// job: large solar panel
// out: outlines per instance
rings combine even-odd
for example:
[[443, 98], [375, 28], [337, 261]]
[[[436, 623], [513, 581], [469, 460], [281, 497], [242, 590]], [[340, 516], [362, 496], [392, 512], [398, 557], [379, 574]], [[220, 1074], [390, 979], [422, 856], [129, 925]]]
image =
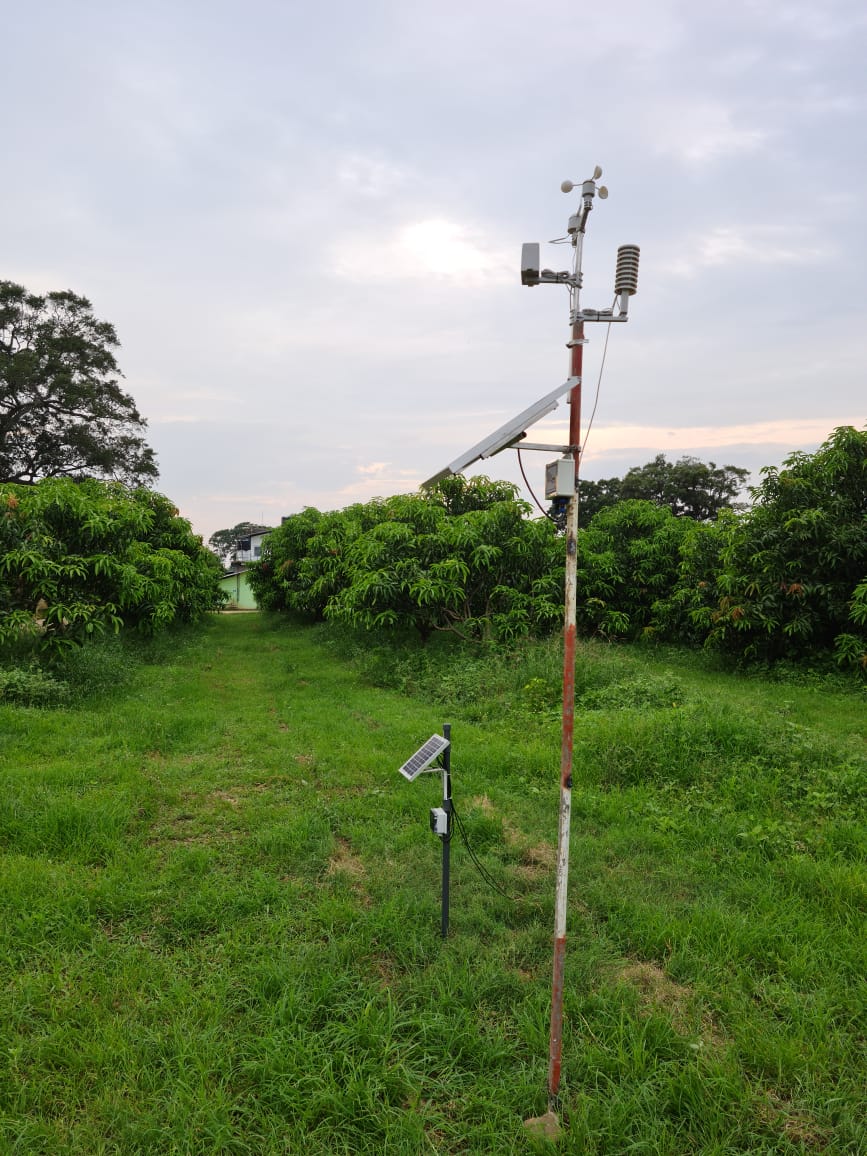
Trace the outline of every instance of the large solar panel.
[[439, 735], [434, 735], [410, 757], [399, 769], [400, 773], [410, 782], [419, 774], [428, 769], [437, 757], [450, 746], [449, 740]]

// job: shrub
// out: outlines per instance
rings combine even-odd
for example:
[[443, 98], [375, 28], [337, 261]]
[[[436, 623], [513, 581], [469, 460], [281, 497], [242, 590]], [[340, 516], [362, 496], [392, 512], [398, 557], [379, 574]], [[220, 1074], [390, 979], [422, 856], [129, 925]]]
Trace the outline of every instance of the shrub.
[[219, 563], [165, 496], [143, 489], [131, 490], [118, 483], [48, 479], [32, 486], [0, 485], [0, 647], [8, 651], [30, 647], [54, 661], [62, 651], [128, 626], [148, 635], [177, 621], [192, 621], [222, 604]]

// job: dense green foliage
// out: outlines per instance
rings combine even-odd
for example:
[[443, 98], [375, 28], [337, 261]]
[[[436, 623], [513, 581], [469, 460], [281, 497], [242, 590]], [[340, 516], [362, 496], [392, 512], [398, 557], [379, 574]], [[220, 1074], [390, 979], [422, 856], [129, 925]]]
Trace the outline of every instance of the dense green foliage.
[[191, 621], [222, 604], [219, 564], [166, 497], [147, 489], [130, 490], [118, 483], [48, 479], [33, 485], [0, 485], [0, 647], [13, 655], [35, 651], [47, 656], [125, 626], [147, 634], [177, 622]]
[[743, 658], [803, 660], [832, 651], [840, 664], [867, 670], [867, 432], [841, 426], [814, 454], [796, 453], [787, 458], [782, 469], [767, 468], [761, 484], [753, 491], [754, 505], [744, 516], [721, 519], [715, 528], [703, 528], [709, 540], [697, 574], [694, 551], [684, 566], [693, 625], [698, 626], [707, 643]]
[[594, 481], [580, 479], [579, 492], [583, 522], [588, 522], [602, 509], [613, 506], [622, 501], [641, 500], [669, 508], [673, 514], [703, 521], [715, 518], [722, 508], [738, 508], [735, 500], [743, 488], [749, 475], [749, 470], [729, 465], [719, 467], [713, 462], [705, 463], [691, 456], [684, 456], [672, 463], [662, 453], [643, 466], [631, 468], [622, 479], [616, 477]]
[[600, 510], [587, 529], [579, 535], [578, 568], [578, 624], [588, 634], [597, 633], [605, 637], [637, 637], [652, 624], [655, 603], [671, 591], [678, 579], [681, 546], [695, 525], [687, 519], [676, 517], [669, 508], [646, 501], [628, 500]]
[[29, 483], [45, 477], [103, 477], [143, 486], [158, 475], [154, 454], [140, 435], [146, 424], [129, 395], [118, 384], [119, 371], [113, 351], [119, 344], [113, 326], [94, 317], [89, 300], [68, 291], [36, 296], [14, 282], [0, 280], [0, 481]]
[[[663, 501], [663, 483], [654, 501], [628, 498], [601, 507], [578, 534], [578, 627], [584, 634], [623, 639], [652, 638], [711, 647], [743, 660], [814, 660], [833, 655], [839, 664], [867, 671], [867, 433], [841, 426], [816, 453], [791, 455], [781, 470], [767, 469], [750, 510], [739, 512], [724, 505], [724, 481], [716, 478], [717, 515], [711, 520], [696, 493], [709, 493], [708, 468], [687, 458], [669, 468], [662, 458], [628, 477], [681, 470], [681, 500]], [[562, 621], [563, 542], [548, 519], [531, 520], [510, 484], [454, 476], [423, 494], [379, 500], [326, 514], [310, 508], [290, 518], [266, 540], [262, 563], [251, 570], [251, 583], [261, 606], [364, 627], [414, 627], [424, 639], [444, 629], [479, 641], [548, 633]], [[695, 484], [687, 507], [684, 487], [699, 466], [704, 482]], [[732, 489], [744, 472], [724, 466]]]
[[268, 609], [285, 609], [367, 628], [383, 626], [413, 628], [425, 640], [435, 631], [451, 631], [465, 638], [504, 638], [549, 629], [559, 621], [562, 580], [557, 568], [561, 549], [550, 521], [529, 520], [527, 504], [517, 501], [515, 488], [507, 483], [456, 476], [444, 480], [427, 493], [373, 501], [325, 514], [310, 508], [287, 520], [264, 541], [262, 561], [250, 569], [250, 581], [260, 605]]

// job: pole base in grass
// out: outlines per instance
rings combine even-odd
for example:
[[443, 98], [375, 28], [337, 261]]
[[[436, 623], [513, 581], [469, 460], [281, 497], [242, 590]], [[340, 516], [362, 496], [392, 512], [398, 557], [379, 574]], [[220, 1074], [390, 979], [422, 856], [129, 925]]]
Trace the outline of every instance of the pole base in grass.
[[524, 1121], [524, 1126], [528, 1133], [535, 1138], [555, 1144], [562, 1138], [562, 1129], [557, 1113], [550, 1111], [541, 1116], [529, 1118]]

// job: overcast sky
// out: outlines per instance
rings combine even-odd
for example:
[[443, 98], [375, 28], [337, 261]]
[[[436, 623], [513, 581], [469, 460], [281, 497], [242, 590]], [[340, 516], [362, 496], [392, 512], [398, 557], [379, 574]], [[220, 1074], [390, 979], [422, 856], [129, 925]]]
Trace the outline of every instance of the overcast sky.
[[[610, 305], [616, 248], [625, 241], [641, 245], [640, 283], [627, 326], [614, 326], [582, 472], [590, 479], [620, 474], [662, 452], [757, 468], [821, 443], [836, 425], [867, 421], [865, 186], [867, 171], [867, 9], [862, 0], [742, 0], [582, 5], [571, 0], [353, 0], [148, 1], [48, 0], [6, 6], [0, 91], [6, 111], [0, 203], [3, 255], [0, 275], [38, 291], [72, 288], [117, 328], [126, 387], [147, 419], [161, 474], [158, 485], [205, 536], [245, 519], [271, 524], [308, 504], [327, 509], [410, 489], [567, 377], [568, 302], [563, 287], [522, 288], [519, 273], [521, 242], [561, 237], [578, 201], [558, 188], [565, 177], [580, 182], [601, 164], [611, 197], [595, 204], [585, 247], [585, 307]], [[595, 390], [605, 330], [594, 325], [585, 355], [585, 413]], [[532, 436], [562, 442], [569, 414], [562, 405]], [[513, 451], [482, 464], [488, 476], [518, 479]], [[542, 490], [544, 454], [526, 454], [530, 482]], [[543, 247], [543, 263], [566, 269], [568, 249]]]

